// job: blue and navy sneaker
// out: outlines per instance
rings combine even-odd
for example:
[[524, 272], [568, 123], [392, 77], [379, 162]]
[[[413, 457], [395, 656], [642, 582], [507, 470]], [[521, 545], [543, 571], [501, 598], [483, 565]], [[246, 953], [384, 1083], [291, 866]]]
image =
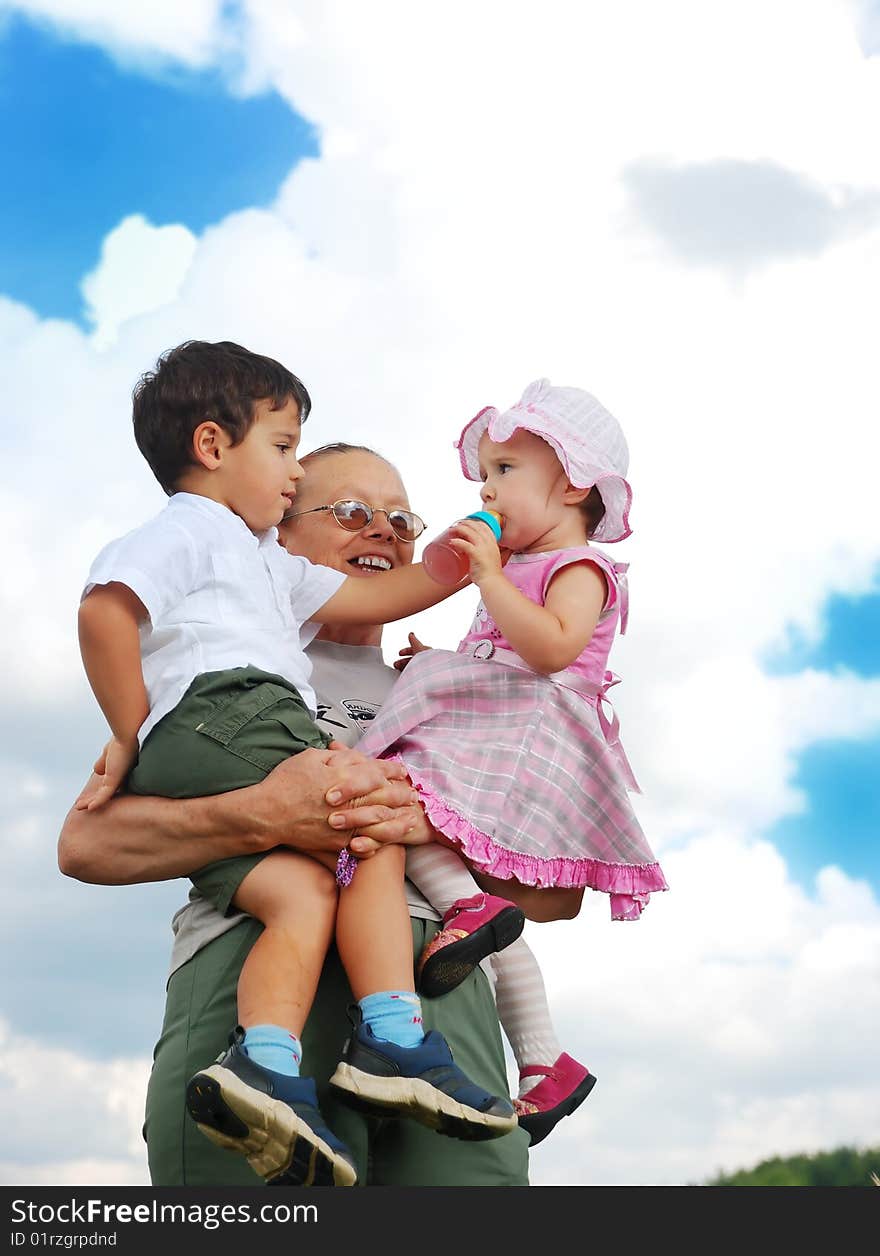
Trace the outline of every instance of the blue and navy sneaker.
[[206, 1136], [220, 1146], [244, 1155], [253, 1169], [272, 1186], [352, 1186], [358, 1180], [351, 1154], [326, 1126], [317, 1105], [317, 1094], [313, 1078], [287, 1076], [261, 1067], [248, 1057], [241, 1045], [245, 1033], [239, 1026], [230, 1037], [230, 1048], [217, 1062], [195, 1075], [186, 1086], [186, 1102], [189, 1113]]
[[407, 1116], [448, 1136], [471, 1141], [487, 1140], [503, 1136], [517, 1127], [517, 1117], [509, 1100], [491, 1094], [471, 1081], [455, 1063], [445, 1038], [435, 1030], [428, 1033], [420, 1045], [410, 1048], [375, 1038], [369, 1026], [363, 1023], [361, 1009], [354, 1005], [348, 1009], [354, 1030], [346, 1044], [342, 1059], [329, 1083], [348, 1105], [368, 1114], [382, 1117]]

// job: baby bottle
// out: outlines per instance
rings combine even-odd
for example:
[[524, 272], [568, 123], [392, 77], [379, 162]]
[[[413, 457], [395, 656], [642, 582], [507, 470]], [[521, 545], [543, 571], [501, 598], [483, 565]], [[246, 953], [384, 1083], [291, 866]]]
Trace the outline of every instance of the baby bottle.
[[[469, 562], [466, 555], [449, 544], [449, 539], [455, 530], [457, 524], [453, 524], [427, 545], [422, 556], [423, 565], [430, 578], [441, 584], [449, 585], [456, 584], [468, 574]], [[498, 512], [490, 510], [480, 510], [467, 516], [467, 518], [481, 521], [491, 529], [496, 541], [500, 542], [502, 517]]]

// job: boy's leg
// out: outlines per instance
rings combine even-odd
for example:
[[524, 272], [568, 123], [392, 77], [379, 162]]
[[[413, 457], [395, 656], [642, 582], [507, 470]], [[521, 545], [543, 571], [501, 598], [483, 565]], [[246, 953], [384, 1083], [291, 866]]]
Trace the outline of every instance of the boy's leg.
[[276, 850], [250, 871], [234, 895], [234, 906], [261, 921], [264, 927], [243, 964], [237, 987], [238, 1027], [226, 1054], [215, 1063], [206, 1062], [186, 1085], [187, 1109], [203, 1134], [217, 1145], [246, 1158], [251, 1167], [267, 1181], [288, 1186], [353, 1185], [357, 1177], [350, 1152], [327, 1125], [318, 1108], [315, 1086], [307, 1065], [300, 1076], [302, 1049], [300, 1039], [335, 925], [337, 897], [334, 873], [310, 857], [290, 850]]
[[172, 975], [167, 985], [165, 1015], [161, 1036], [156, 1046], [146, 1101], [145, 1135], [152, 1183], [156, 1186], [254, 1186], [264, 1184], [243, 1158], [231, 1155], [206, 1139], [188, 1114], [185, 1105], [186, 1085], [195, 1072], [226, 1050], [231, 1029], [235, 1025], [237, 985], [241, 967], [263, 926], [256, 920], [245, 920], [210, 942]]
[[403, 846], [389, 845], [359, 863], [352, 883], [340, 891], [336, 925], [336, 946], [346, 972], [351, 990], [358, 1001], [382, 991], [409, 992], [415, 1001], [410, 921], [403, 885], [406, 852]]
[[[145, 1130], [152, 1182], [155, 1186], [198, 1185], [264, 1185], [244, 1159], [227, 1153], [205, 1139], [185, 1111], [184, 1095], [187, 1081], [199, 1067], [225, 1050], [231, 1025], [235, 1023], [236, 991], [241, 966], [263, 926], [253, 920], [242, 922], [207, 945], [171, 976], [168, 986], [165, 1019], [148, 1088]], [[351, 1150], [360, 1183], [382, 1185], [528, 1185], [528, 1138], [518, 1129], [502, 1139], [474, 1144], [444, 1139], [413, 1122], [376, 1121], [349, 1108], [328, 1086], [351, 1028], [345, 1010], [353, 998], [335, 949], [330, 950], [303, 1036], [303, 1051], [309, 1072], [316, 1079], [321, 1109], [331, 1128]], [[425, 1026], [442, 1032], [470, 1077], [493, 1093], [504, 1094], [507, 1086], [503, 1048], [492, 996], [484, 973], [479, 969], [443, 1000], [425, 1001]], [[430, 922], [412, 920], [413, 944], [418, 955], [438, 927]]]
[[[468, 1142], [440, 1137], [432, 1130], [410, 1120], [379, 1120], [352, 1109], [328, 1083], [338, 1062], [342, 1045], [352, 1032], [345, 1008], [353, 997], [336, 950], [330, 951], [304, 1034], [304, 1056], [317, 1083], [321, 1109], [333, 1129], [356, 1154], [360, 1184], [414, 1186], [528, 1186], [528, 1136], [519, 1129], [492, 1141]], [[493, 997], [485, 973], [478, 967], [461, 985], [441, 1000], [425, 999], [422, 1005], [426, 1031], [437, 1030], [447, 1039], [456, 1060], [474, 1082], [496, 1096], [509, 1093], [504, 1050]], [[439, 927], [432, 921], [411, 919], [411, 955], [418, 956]]]
[[[518, 1128], [504, 1137], [486, 1142], [465, 1142], [440, 1138], [430, 1130], [411, 1121], [383, 1121], [378, 1125], [372, 1143], [370, 1184], [394, 1186], [528, 1186], [528, 1136]], [[439, 1031], [447, 1040], [457, 1063], [473, 1081], [495, 1094], [504, 1095], [508, 1090], [507, 1070], [497, 1014], [489, 982], [479, 966], [461, 984], [443, 998], [422, 1000], [425, 1029]], [[420, 954], [439, 927], [431, 921], [412, 920], [415, 955]], [[340, 1133], [346, 1128], [339, 1122]]]
[[509, 1133], [517, 1125], [504, 1083], [500, 1096], [475, 1084], [455, 1060], [441, 1034], [423, 1032], [421, 1003], [414, 991], [411, 931], [403, 887], [404, 849], [392, 845], [359, 865], [351, 884], [341, 891], [337, 920], [337, 948], [357, 1001], [352, 1032], [331, 1083], [349, 1104], [380, 1117], [406, 1116], [456, 1139], [479, 1140], [496, 1138]]
[[300, 1038], [314, 996], [326, 954], [334, 933], [338, 896], [332, 872], [305, 854], [280, 849], [272, 852], [248, 873], [233, 897], [234, 907], [261, 921], [265, 928], [247, 956], [238, 982], [238, 1023], [247, 1029], [255, 1025], [277, 1025]]
[[[151, 1179], [154, 1185], [259, 1185], [281, 1173], [286, 1184], [349, 1184], [356, 1175], [350, 1170], [356, 1158], [360, 1174], [367, 1173], [366, 1129], [353, 1127], [354, 1149], [341, 1145], [318, 1111], [312, 1078], [292, 1079], [292, 1088], [301, 1090], [280, 1103], [260, 1091], [266, 1076], [246, 1079], [246, 1089], [239, 1084], [240, 1053], [230, 1042], [229, 1026], [235, 1024], [238, 978], [246, 958], [263, 931], [260, 922], [246, 919], [208, 944], [172, 975], [168, 985], [165, 1018], [148, 1087], [144, 1133], [147, 1143]], [[187, 1101], [203, 1117], [211, 1132], [208, 1138], [187, 1112]], [[212, 1091], [202, 1105], [191, 1093], [200, 1086]], [[236, 1140], [214, 1136], [228, 1133], [232, 1116]], [[248, 1129], [238, 1129], [238, 1120], [248, 1121]], [[279, 1086], [288, 1085], [288, 1079], [278, 1078]], [[242, 1154], [229, 1155], [229, 1146]]]
[[[299, 1076], [298, 1036], [313, 995], [335, 919], [335, 886], [331, 873], [305, 855], [281, 851], [254, 858], [222, 861], [193, 874], [193, 881], [213, 905], [225, 913], [233, 902], [267, 925], [245, 969], [243, 1015], [233, 1016], [230, 1028], [243, 1019], [249, 1034], [236, 1032], [225, 1056], [217, 1064], [202, 1058], [186, 1087], [187, 1108], [202, 1133], [217, 1144], [245, 1156], [258, 1173], [286, 1184], [350, 1184], [356, 1177], [347, 1151], [321, 1119], [312, 1080]], [[316, 726], [297, 691], [282, 679], [250, 667], [198, 676], [177, 706], [153, 730], [128, 781], [132, 791], [178, 797], [225, 792], [258, 782], [282, 760], [309, 747], [324, 747], [328, 740]]]

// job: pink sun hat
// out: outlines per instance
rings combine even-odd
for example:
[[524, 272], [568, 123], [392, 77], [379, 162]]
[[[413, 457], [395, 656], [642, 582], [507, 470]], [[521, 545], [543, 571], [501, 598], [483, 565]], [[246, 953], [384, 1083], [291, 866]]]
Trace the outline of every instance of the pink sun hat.
[[524, 429], [544, 439], [555, 451], [571, 484], [578, 488], [597, 486], [606, 511], [591, 539], [608, 543], [623, 540], [631, 534], [628, 518], [632, 497], [631, 487], [625, 478], [629, 461], [628, 447], [618, 421], [588, 392], [574, 387], [553, 387], [546, 378], [529, 384], [518, 402], [502, 413], [492, 406], [486, 407], [465, 425], [454, 447], [459, 450], [462, 469], [466, 478], [479, 481], [478, 445], [484, 433], [495, 443], [507, 442], [518, 429]]

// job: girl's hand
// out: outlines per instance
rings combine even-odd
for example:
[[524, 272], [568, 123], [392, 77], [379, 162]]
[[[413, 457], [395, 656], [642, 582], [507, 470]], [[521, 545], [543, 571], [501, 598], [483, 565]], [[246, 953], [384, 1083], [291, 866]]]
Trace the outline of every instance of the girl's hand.
[[138, 742], [136, 737], [123, 742], [114, 737], [106, 745], [94, 764], [93, 771], [97, 780], [92, 779], [75, 802], [75, 809], [90, 811], [95, 810], [110, 800], [119, 789], [138, 756]]
[[401, 673], [414, 655], [420, 652], [432, 649], [420, 641], [414, 633], [408, 633], [409, 646], [402, 647], [399, 653], [399, 658], [394, 662], [393, 667]]
[[456, 526], [456, 534], [450, 538], [450, 545], [466, 555], [469, 561], [471, 581], [479, 586], [485, 580], [502, 572], [502, 555], [498, 544], [488, 527], [484, 524], [474, 521], [462, 520]]

